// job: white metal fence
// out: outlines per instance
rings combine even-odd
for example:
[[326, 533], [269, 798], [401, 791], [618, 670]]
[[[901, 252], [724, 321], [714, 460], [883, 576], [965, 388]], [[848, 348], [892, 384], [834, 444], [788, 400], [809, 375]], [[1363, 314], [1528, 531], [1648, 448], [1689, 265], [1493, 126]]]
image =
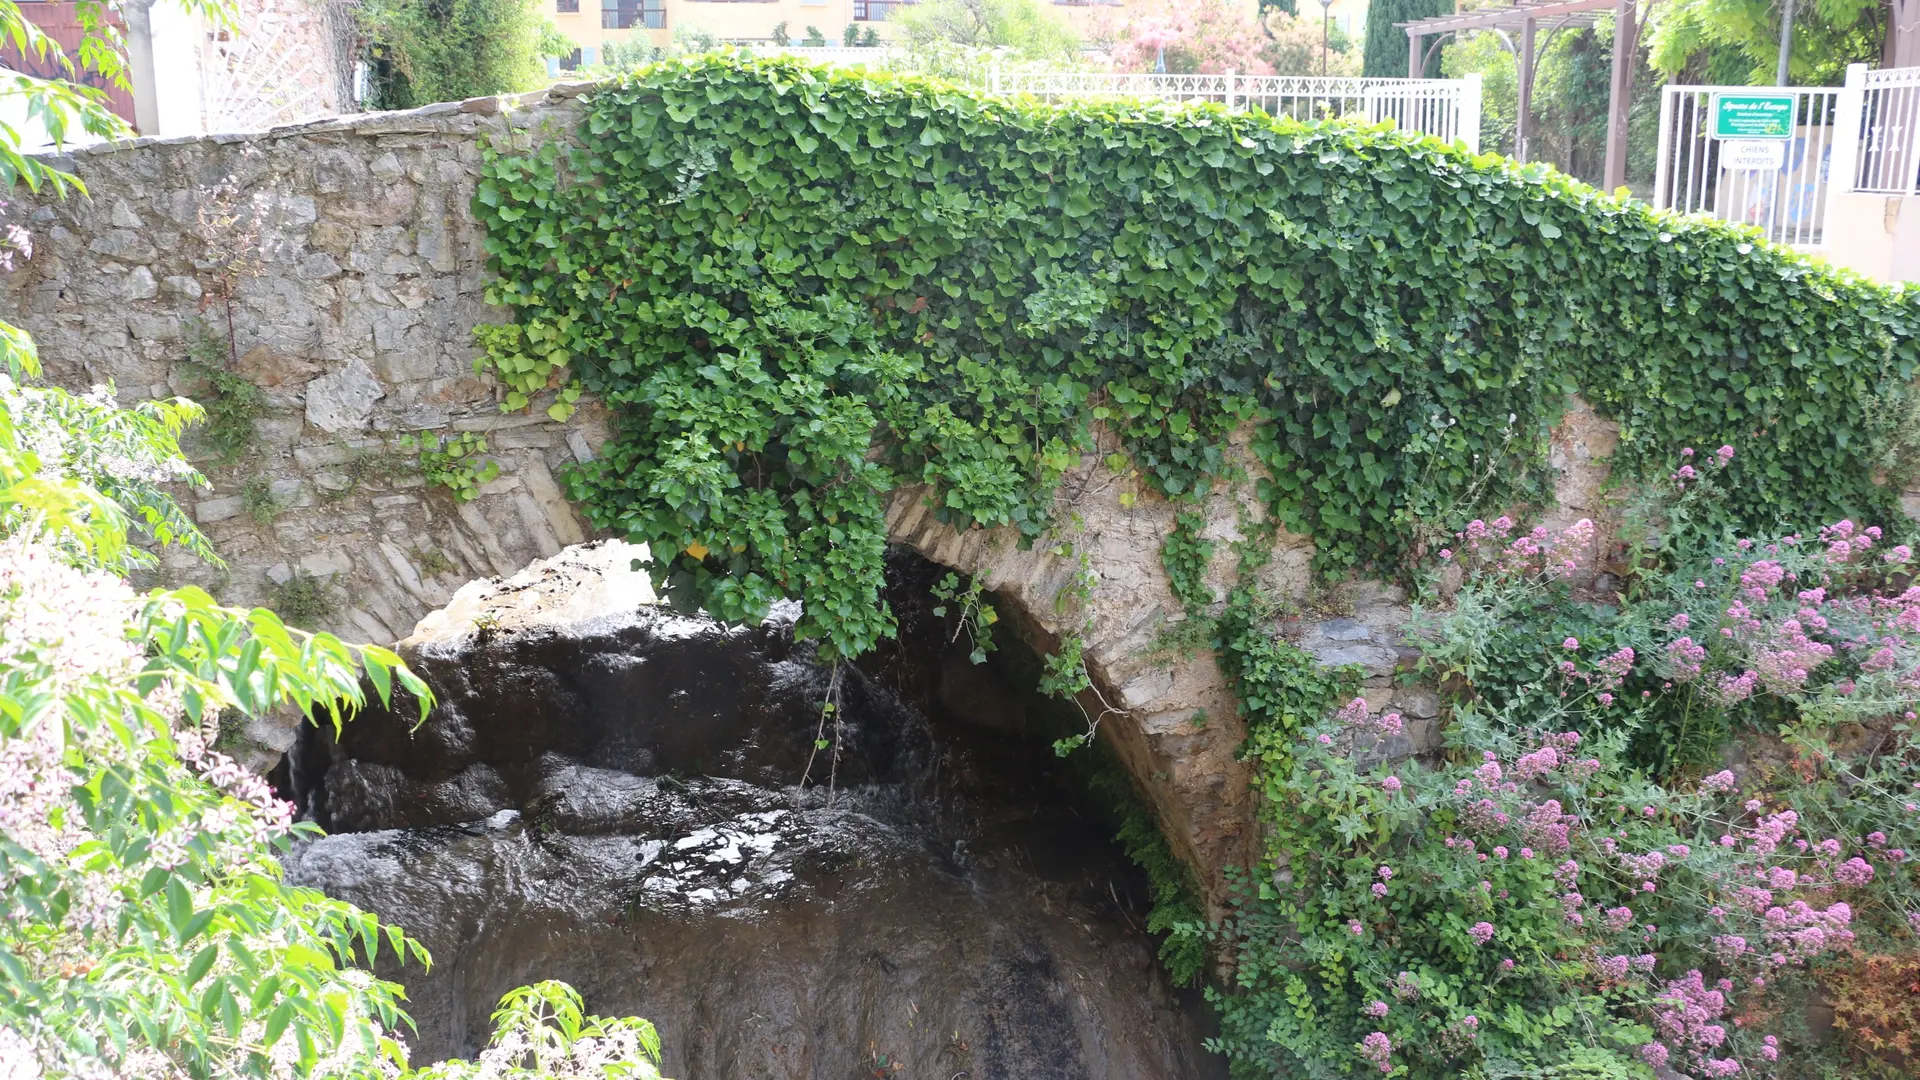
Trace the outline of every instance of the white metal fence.
[[[1664, 88], [1653, 204], [1685, 213], [1700, 213], [1757, 226], [1774, 242], [1811, 247], [1821, 246], [1829, 191], [1829, 166], [1839, 130], [1835, 117], [1841, 89], [1797, 87], [1769, 88], [1670, 85]], [[1776, 126], [1759, 138], [1732, 138], [1717, 127], [1729, 113], [1724, 101], [1756, 102], [1791, 98], [1791, 111], [1782, 110]], [[1730, 130], [1741, 131], [1736, 121]]]
[[1873, 70], [1852, 64], [1842, 87], [1667, 86], [1662, 99], [1655, 185], [1651, 200], [1655, 206], [1755, 225], [1772, 241], [1805, 248], [1830, 247], [1827, 225], [1829, 209], [1841, 195], [1920, 195], [1920, 68]]
[[1853, 190], [1865, 193], [1893, 195], [1920, 195], [1920, 67], [1872, 71], [1849, 72], [1848, 91], [1858, 89], [1860, 97], [1860, 141]]
[[895, 50], [886, 46], [816, 46], [794, 45], [779, 46], [764, 42], [756, 42], [743, 47], [757, 55], [773, 56], [786, 55], [835, 66], [882, 68], [888, 66], [897, 56]]
[[1401, 129], [1433, 135], [1447, 141], [1462, 141], [1477, 151], [1479, 142], [1482, 89], [1479, 75], [1457, 80], [1238, 75], [1234, 73], [1201, 75], [1072, 73], [995, 73], [993, 90], [1045, 98], [1122, 97], [1177, 101], [1211, 101], [1233, 108], [1258, 108], [1273, 115], [1305, 120], [1352, 118], [1374, 123], [1392, 119]]

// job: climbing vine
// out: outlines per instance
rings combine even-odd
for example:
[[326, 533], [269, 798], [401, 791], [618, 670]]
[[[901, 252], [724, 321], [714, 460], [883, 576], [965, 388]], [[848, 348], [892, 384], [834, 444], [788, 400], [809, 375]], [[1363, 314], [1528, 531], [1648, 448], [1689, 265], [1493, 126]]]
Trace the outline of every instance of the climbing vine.
[[1188, 499], [1225, 474], [1228, 432], [1255, 420], [1260, 493], [1280, 525], [1312, 536], [1323, 567], [1399, 568], [1416, 552], [1421, 522], [1454, 527], [1477, 507], [1539, 498], [1548, 433], [1572, 391], [1624, 424], [1617, 474], [1650, 476], [1673, 444], [1742, 444], [1726, 514], [1751, 528], [1845, 515], [1890, 521], [1891, 495], [1865, 462], [1894, 436], [1920, 356], [1920, 296], [1816, 266], [1733, 225], [1676, 219], [1553, 174], [1383, 129], [1274, 120], [1258, 114], [1085, 101], [1058, 106], [980, 96], [935, 82], [710, 55], [664, 62], [594, 92], [572, 137], [489, 157], [475, 200], [496, 279], [488, 298], [511, 309], [519, 333], [489, 332], [494, 359], [533, 407], [568, 404], [562, 388], [583, 386], [614, 411], [613, 442], [569, 481], [594, 524], [650, 545], [663, 595], [728, 620], [757, 620], [779, 597], [806, 597], [798, 632], [840, 656], [860, 653], [894, 626], [879, 596], [888, 493], [921, 484], [946, 522], [1045, 532], [1058, 479], [1092, 449], [1096, 423], [1117, 435], [1146, 483], [1165, 496]]

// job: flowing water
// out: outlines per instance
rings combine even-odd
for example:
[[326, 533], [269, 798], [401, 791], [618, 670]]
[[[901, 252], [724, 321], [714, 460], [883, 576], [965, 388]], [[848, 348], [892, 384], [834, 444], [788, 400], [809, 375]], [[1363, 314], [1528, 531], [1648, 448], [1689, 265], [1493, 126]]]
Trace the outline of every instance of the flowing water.
[[1144, 930], [1147, 886], [1051, 755], [1039, 708], [1007, 664], [969, 665], [967, 642], [924, 609], [925, 564], [894, 597], [904, 625], [898, 646], [835, 675], [790, 640], [790, 620], [744, 630], [660, 611], [426, 648], [411, 659], [441, 698], [431, 720], [416, 729], [407, 717], [373, 710], [349, 723], [340, 739], [309, 729], [277, 778], [328, 837], [300, 846], [289, 860], [290, 877], [377, 912], [425, 941], [435, 960], [430, 971], [382, 962], [381, 972], [406, 984], [417, 1029], [415, 1060], [472, 1054], [486, 1039], [491, 1006], [510, 987], [550, 977], [572, 982], [598, 1014], [647, 1016], [662, 1030], [667, 1075], [686, 1079], [891, 1077], [985, 1080], [1154, 1080], [1217, 1076], [1218, 1063], [1201, 1049], [1202, 1009], [1194, 992], [1171, 989]]

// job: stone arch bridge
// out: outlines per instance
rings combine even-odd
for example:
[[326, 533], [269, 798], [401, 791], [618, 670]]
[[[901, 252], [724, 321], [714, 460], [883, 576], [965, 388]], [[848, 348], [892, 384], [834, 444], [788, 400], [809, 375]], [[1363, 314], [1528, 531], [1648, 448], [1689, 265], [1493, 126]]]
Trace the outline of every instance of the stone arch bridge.
[[[308, 621], [353, 641], [396, 642], [470, 582], [511, 575], [593, 537], [554, 477], [567, 462], [589, 459], [606, 438], [606, 417], [589, 404], [566, 423], [499, 411], [497, 388], [473, 372], [472, 326], [506, 317], [485, 304], [483, 235], [468, 210], [485, 141], [523, 141], [574, 124], [584, 86], [561, 86], [536, 94], [337, 119], [246, 135], [126, 143], [75, 153], [67, 164], [87, 185], [89, 197], [15, 202], [34, 236], [34, 256], [0, 284], [0, 314], [35, 336], [50, 379], [73, 389], [111, 383], [123, 402], [207, 391], [193, 359], [212, 355], [263, 392], [252, 440], [231, 464], [205, 464], [213, 489], [180, 493], [227, 563], [212, 569], [177, 551], [165, 554], [154, 583], [200, 583], [229, 604], [290, 604], [299, 582]], [[934, 521], [918, 491], [897, 494], [889, 518], [893, 538], [948, 566], [980, 577], [1041, 641], [1068, 630], [1054, 600], [1081, 572], [1092, 572], [1086, 654], [1108, 735], [1156, 808], [1170, 840], [1221, 899], [1221, 867], [1250, 863], [1254, 838], [1248, 777], [1233, 755], [1244, 733], [1218, 670], [1205, 653], [1184, 661], [1150, 657], [1150, 644], [1165, 623], [1181, 617], [1158, 557], [1173, 511], [1148, 495], [1122, 501], [1129, 484], [1090, 457], [1061, 491], [1081, 526], [1066, 557], [995, 532], [956, 533]], [[1410, 654], [1399, 642], [1405, 599], [1391, 587], [1355, 586], [1341, 616], [1299, 620], [1288, 632], [1325, 661], [1364, 664], [1370, 701], [1404, 711], [1414, 741], [1430, 736], [1437, 703], [1430, 692], [1391, 684]], [[416, 431], [483, 434], [501, 470], [471, 502], [455, 503], [394, 454], [397, 437]], [[1577, 408], [1557, 445], [1563, 514], [1569, 519], [1597, 511], [1598, 465], [1611, 447], [1611, 428]], [[1266, 584], [1285, 594], [1305, 592], [1310, 544], [1283, 536]], [[1208, 508], [1210, 537], [1234, 540], [1242, 516], [1261, 513], [1222, 490]], [[524, 582], [468, 588], [467, 603], [526, 587]], [[458, 606], [426, 629], [459, 634]], [[257, 731], [268, 752], [287, 734]]]

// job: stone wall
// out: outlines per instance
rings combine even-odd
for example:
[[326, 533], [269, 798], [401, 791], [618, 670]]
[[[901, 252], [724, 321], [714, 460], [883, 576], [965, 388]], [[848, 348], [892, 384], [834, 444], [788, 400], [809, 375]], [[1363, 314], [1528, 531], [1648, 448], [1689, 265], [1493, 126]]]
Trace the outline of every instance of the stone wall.
[[[263, 389], [269, 411], [254, 424], [258, 438], [234, 463], [202, 462], [213, 489], [180, 494], [227, 561], [222, 569], [166, 552], [154, 581], [201, 584], [229, 603], [303, 606], [307, 622], [357, 641], [396, 642], [461, 589], [467, 597], [421, 627], [432, 636], [458, 635], [553, 573], [495, 583], [590, 537], [554, 478], [563, 464], [589, 459], [606, 438], [606, 417], [589, 403], [565, 424], [498, 410], [498, 388], [473, 372], [472, 326], [505, 317], [484, 303], [484, 240], [468, 209], [486, 139], [524, 144], [541, 132], [571, 129], [582, 87], [564, 86], [516, 99], [487, 99], [289, 127], [253, 136], [131, 143], [79, 153], [70, 162], [91, 197], [20, 202], [37, 242], [33, 258], [0, 284], [0, 314], [34, 334], [51, 379], [72, 388], [112, 382], [122, 402], [207, 391], [190, 359], [207, 354]], [[1182, 614], [1159, 559], [1174, 511], [1090, 455], [1061, 488], [1061, 520], [1076, 520], [1068, 555], [1042, 544], [1022, 550], [1011, 530], [957, 533], [933, 520], [921, 491], [898, 492], [888, 512], [891, 536], [943, 564], [980, 577], [1041, 643], [1079, 633], [1096, 689], [1083, 700], [1154, 804], [1177, 851], [1206, 874], [1211, 900], [1224, 898], [1223, 867], [1250, 863], [1256, 838], [1247, 773], [1233, 755], [1245, 736], [1231, 695], [1210, 656], [1154, 656], [1153, 639]], [[1408, 741], [1384, 749], [1402, 755], [1432, 744], [1438, 700], [1393, 678], [1413, 657], [1400, 636], [1409, 611], [1399, 590], [1360, 582], [1279, 628], [1325, 662], [1363, 664], [1370, 703], [1408, 715]], [[1554, 443], [1561, 522], [1603, 515], [1601, 483], [1616, 431], [1577, 403]], [[484, 434], [501, 473], [466, 504], [427, 484], [396, 443], [412, 432]], [[1282, 534], [1263, 581], [1274, 593], [1303, 600], [1310, 593], [1310, 542]], [[1224, 487], [1207, 503], [1207, 537], [1231, 542], [1264, 511]], [[254, 733], [267, 755], [285, 745], [286, 730], [265, 727]], [[1221, 542], [1211, 580], [1223, 591], [1233, 557]]]
[[[230, 465], [201, 459], [213, 489], [180, 493], [228, 564], [212, 569], [179, 552], [165, 554], [155, 581], [201, 584], [232, 604], [271, 603], [297, 574], [318, 584], [325, 607], [307, 621], [351, 639], [391, 643], [468, 579], [510, 574], [587, 536], [553, 476], [562, 463], [587, 457], [605, 436], [601, 416], [589, 408], [564, 425], [498, 411], [494, 386], [473, 373], [472, 326], [505, 316], [483, 304], [483, 239], [468, 209], [485, 139], [511, 139], [544, 121], [569, 126], [579, 106], [566, 89], [512, 102], [488, 99], [283, 128], [261, 135], [127, 143], [74, 154], [69, 163], [91, 197], [15, 203], [34, 233], [35, 255], [0, 285], [0, 313], [34, 335], [50, 380], [74, 388], [111, 382], [123, 403], [181, 394], [204, 398], [207, 388], [188, 361], [199, 348], [264, 390], [268, 411], [255, 424], [259, 439]], [[474, 501], [460, 505], [432, 490], [396, 450], [396, 437], [415, 431], [483, 433], [502, 471]]]

